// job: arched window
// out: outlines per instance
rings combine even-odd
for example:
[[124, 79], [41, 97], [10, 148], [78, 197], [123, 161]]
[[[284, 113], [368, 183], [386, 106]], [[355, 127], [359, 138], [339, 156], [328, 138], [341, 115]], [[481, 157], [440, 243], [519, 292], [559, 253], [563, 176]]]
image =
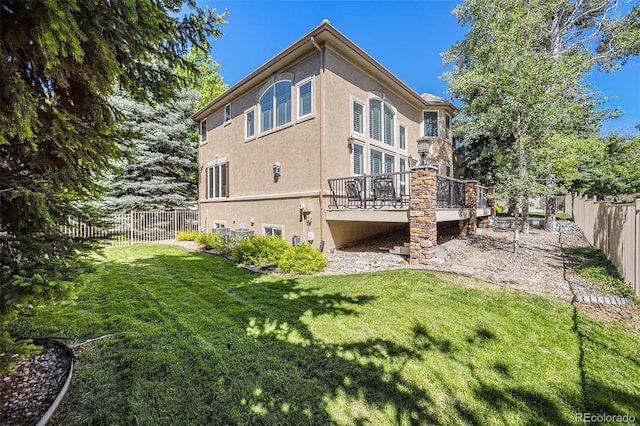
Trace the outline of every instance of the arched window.
[[392, 146], [395, 146], [395, 112], [387, 103], [377, 99], [372, 99], [369, 101], [370, 123], [370, 136], [371, 138]]
[[285, 124], [291, 122], [291, 89], [292, 85], [291, 81], [279, 81], [268, 88], [263, 94], [259, 101], [260, 109], [260, 131], [264, 132]]

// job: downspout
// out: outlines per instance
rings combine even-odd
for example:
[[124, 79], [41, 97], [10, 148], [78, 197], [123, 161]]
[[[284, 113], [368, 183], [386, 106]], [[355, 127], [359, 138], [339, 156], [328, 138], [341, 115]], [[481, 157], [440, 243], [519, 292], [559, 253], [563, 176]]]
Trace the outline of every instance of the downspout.
[[320, 181], [319, 190], [320, 222], [320, 241], [324, 241], [324, 230], [325, 224], [324, 215], [325, 211], [324, 202], [324, 194], [323, 185], [326, 180], [325, 167], [324, 169], [325, 159], [325, 116], [326, 110], [324, 102], [325, 102], [325, 95], [324, 97], [325, 85], [324, 77], [325, 71], [325, 50], [316, 42], [313, 36], [309, 40], [320, 53], [320, 82], [321, 90], [319, 91], [320, 101], [320, 130], [319, 153], [319, 166], [320, 170], [319, 177]]

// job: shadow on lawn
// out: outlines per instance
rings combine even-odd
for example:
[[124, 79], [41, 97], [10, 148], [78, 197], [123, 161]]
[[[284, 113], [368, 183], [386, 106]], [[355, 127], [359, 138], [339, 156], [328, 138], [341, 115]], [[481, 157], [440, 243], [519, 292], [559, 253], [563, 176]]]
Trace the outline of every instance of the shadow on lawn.
[[[471, 327], [467, 336], [455, 339], [439, 338], [425, 323], [415, 322], [408, 343], [402, 344], [380, 337], [351, 338], [349, 343], [337, 343], [318, 338], [310, 323], [319, 317], [328, 316], [340, 322], [344, 317], [359, 317], [362, 309], [378, 300], [374, 294], [346, 294], [304, 284], [297, 278], [268, 278], [234, 267], [224, 259], [198, 253], [187, 257], [162, 255], [152, 256], [129, 263], [112, 262], [109, 266], [111, 273], [141, 277], [140, 290], [166, 318], [166, 328], [179, 334], [185, 359], [198, 371], [197, 377], [184, 379], [182, 385], [198, 392], [198, 403], [210, 406], [203, 418], [190, 417], [187, 410], [169, 423], [198, 423], [204, 419], [213, 424], [370, 424], [372, 410], [384, 412], [393, 424], [463, 423], [481, 425], [487, 423], [478, 411], [463, 401], [454, 385], [436, 375], [428, 380], [438, 382], [446, 397], [430, 394], [428, 386], [407, 378], [404, 371], [410, 361], [421, 361], [426, 369], [432, 356], [438, 354], [468, 373], [469, 377], [462, 378], [478, 401], [498, 413], [527, 411], [529, 420], [535, 423], [565, 424], [574, 422], [554, 399], [518, 386], [512, 379], [511, 366], [501, 361], [489, 366], [500, 379], [487, 381], [463, 352], [470, 349], [479, 350], [500, 340], [496, 332], [481, 326]], [[154, 274], [172, 270], [176, 278], [162, 287], [150, 283]], [[166, 306], [176, 287], [185, 303]], [[564, 403], [579, 409], [577, 395], [564, 395]], [[163, 369], [156, 366], [151, 380], [162, 381]], [[319, 284], [332, 278], [317, 278]], [[185, 398], [184, 405], [194, 404]]]

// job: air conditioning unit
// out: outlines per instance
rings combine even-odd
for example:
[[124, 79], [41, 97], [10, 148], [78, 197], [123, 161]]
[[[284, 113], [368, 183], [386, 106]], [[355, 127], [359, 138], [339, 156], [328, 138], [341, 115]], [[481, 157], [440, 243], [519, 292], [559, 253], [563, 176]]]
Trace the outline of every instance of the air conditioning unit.
[[215, 233], [217, 233], [224, 237], [228, 237], [231, 231], [230, 232], [230, 228], [222, 227], [218, 228], [214, 228], [211, 230]]
[[242, 229], [231, 230], [231, 236], [233, 239], [240, 240], [238, 241], [243, 240], [248, 237], [254, 235], [254, 230]]

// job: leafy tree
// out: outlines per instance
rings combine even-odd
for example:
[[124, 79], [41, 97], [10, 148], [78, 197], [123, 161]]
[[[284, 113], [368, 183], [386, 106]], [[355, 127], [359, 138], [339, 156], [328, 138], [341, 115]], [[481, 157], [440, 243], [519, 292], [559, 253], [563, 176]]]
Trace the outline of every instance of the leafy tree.
[[195, 103], [195, 109], [200, 109], [227, 89], [227, 85], [223, 82], [223, 78], [218, 73], [220, 65], [211, 58], [207, 52], [194, 46], [189, 51], [186, 57], [187, 62], [196, 66], [195, 72], [185, 69], [179, 69], [179, 73], [185, 77], [188, 81], [188, 87], [192, 88], [199, 91], [201, 95], [200, 99]]
[[197, 127], [190, 118], [194, 111], [194, 106], [201, 97], [198, 91], [191, 89], [179, 90], [176, 99], [166, 103], [152, 105], [148, 103], [137, 102], [123, 92], [111, 97], [111, 104], [124, 116], [121, 128], [127, 135], [127, 144], [129, 152], [129, 161], [124, 162], [116, 173], [110, 180], [110, 191], [104, 201], [109, 210], [121, 211], [138, 210], [150, 210], [168, 207], [184, 207], [194, 200], [196, 192], [197, 146], [191, 138]]
[[[91, 239], [72, 237], [65, 230], [71, 216], [88, 223], [100, 223], [99, 212], [87, 206], [87, 201], [99, 199], [102, 189], [99, 182], [115, 158], [122, 157], [119, 141], [123, 138], [117, 127], [116, 116], [107, 99], [115, 85], [138, 101], [163, 102], [171, 98], [184, 79], [173, 70], [179, 66], [196, 70], [183, 59], [189, 46], [196, 45], [208, 50], [207, 36], [219, 37], [224, 17], [213, 10], [197, 8], [195, 0], [178, 0], [155, 2], [72, 0], [63, 2], [55, 1], [2, 0], [0, 18], [0, 248], [0, 370], [6, 369], [14, 354], [24, 352], [25, 345], [13, 340], [6, 331], [7, 323], [29, 307], [66, 298], [78, 288], [77, 276], [86, 270], [90, 264], [87, 252], [94, 245]], [[162, 68], [154, 67], [157, 61], [168, 65]], [[183, 5], [189, 14], [181, 17]]]
[[636, 56], [640, 55], [640, 3], [636, 3], [628, 13], [623, 18], [606, 22], [603, 32], [603, 35], [599, 41], [597, 50], [607, 58], [603, 62], [603, 69], [613, 70], [627, 62], [630, 57]]
[[637, 197], [640, 193], [640, 137], [629, 138], [615, 134], [611, 134], [606, 137], [600, 139], [603, 149], [593, 151], [591, 157], [580, 166], [579, 180], [573, 183], [571, 189], [580, 193], [601, 197], [610, 196], [627, 201], [624, 196]]
[[[591, 49], [594, 37], [600, 37], [599, 24], [609, 19], [609, 2], [601, 0], [574, 2], [552, 0], [489, 2], [478, 0], [467, 0], [453, 11], [460, 23], [469, 27], [466, 37], [444, 53], [444, 64], [453, 64], [453, 71], [444, 74], [450, 85], [450, 93], [463, 103], [456, 127], [457, 136], [467, 143], [467, 152], [478, 152], [482, 143], [487, 150], [482, 158], [489, 158], [500, 192], [518, 200], [526, 215], [527, 198], [546, 192], [544, 182], [551, 165], [539, 163], [549, 152], [562, 153], [554, 143], [558, 137], [573, 136], [561, 140], [578, 144], [598, 130], [601, 120], [607, 116], [608, 111], [597, 108], [601, 103], [583, 82], [587, 71], [604, 58]], [[575, 147], [570, 144], [564, 148], [569, 151]], [[517, 231], [514, 237], [517, 246]]]

